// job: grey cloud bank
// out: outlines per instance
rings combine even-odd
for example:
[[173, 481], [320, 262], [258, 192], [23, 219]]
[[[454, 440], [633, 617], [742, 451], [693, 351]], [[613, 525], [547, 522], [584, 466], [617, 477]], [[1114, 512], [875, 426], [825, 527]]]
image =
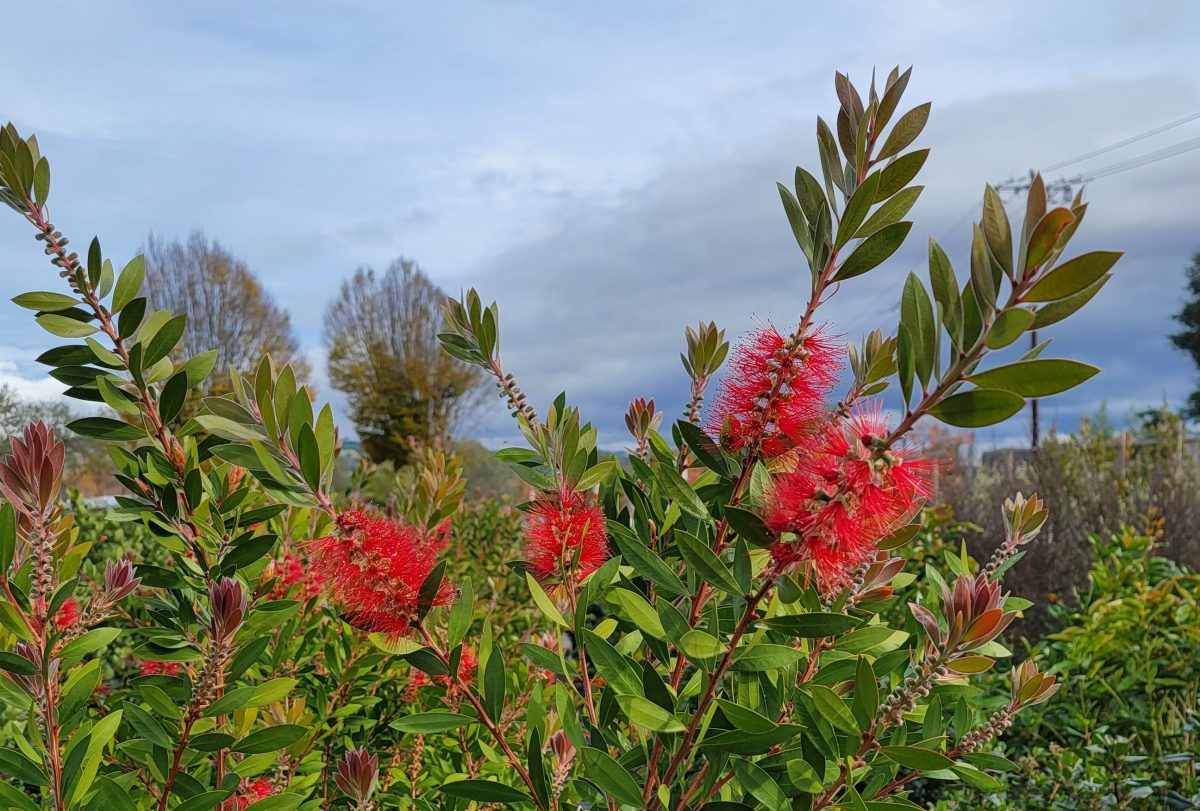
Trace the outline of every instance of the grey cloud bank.
[[[814, 165], [813, 120], [834, 111], [831, 71], [842, 68], [863, 81], [872, 65], [915, 64], [910, 100], [934, 99], [934, 112], [922, 143], [933, 148], [911, 242], [886, 267], [843, 288], [825, 312], [851, 338], [876, 325], [893, 328], [900, 282], [924, 258], [926, 234], [940, 239], [961, 269], [968, 227], [953, 227], [980, 197], [983, 183], [1091, 150], [1200, 108], [1193, 41], [1200, 13], [1193, 4], [1015, 3], [992, 9], [926, 1], [891, 11], [864, 2], [817, 14], [768, 4], [619, 4], [601, 9], [567, 9], [551, 3], [420, 11], [382, 3], [161, 7], [149, 15], [140, 4], [72, 5], [62, 14], [63, 36], [96, 45], [45, 56], [45, 65], [0, 55], [7, 82], [0, 115], [38, 133], [55, 170], [54, 215], [78, 244], [98, 232], [115, 258], [132, 254], [150, 230], [174, 237], [201, 226], [247, 260], [292, 313], [317, 369], [321, 368], [320, 313], [342, 278], [361, 263], [382, 267], [398, 253], [414, 256], [448, 291], [472, 284], [501, 304], [505, 359], [538, 404], [564, 389], [600, 427], [605, 445], [623, 443], [621, 416], [630, 397], [655, 396], [673, 418], [682, 406], [685, 379], [678, 360], [684, 324], [715, 318], [733, 337], [765, 318], [787, 325], [802, 302], [807, 272], [780, 209], [773, 183], [790, 178], [794, 164]], [[1187, 396], [1194, 373], [1166, 341], [1182, 287], [1182, 268], [1200, 239], [1193, 202], [1200, 179], [1199, 151], [1098, 181], [1085, 192], [1092, 206], [1076, 247], [1127, 250], [1113, 282], [1081, 315], [1053, 331], [1059, 351], [1103, 366], [1104, 373], [1048, 407], [1046, 417], [1066, 429], [1105, 399], [1114, 413]], [[0, 291], [7, 297], [55, 280], [19, 219], [0, 217]], [[31, 360], [52, 342], [11, 307], [0, 309], [5, 371], [38, 393], [54, 389]], [[1200, 122], [1065, 171], [1086, 170], [1200, 134]], [[472, 423], [471, 432], [496, 441], [513, 435], [498, 401]], [[1016, 420], [989, 439], [1006, 442], [1023, 430]], [[13, 25], [33, 24], [32, 10], [14, 12]]]

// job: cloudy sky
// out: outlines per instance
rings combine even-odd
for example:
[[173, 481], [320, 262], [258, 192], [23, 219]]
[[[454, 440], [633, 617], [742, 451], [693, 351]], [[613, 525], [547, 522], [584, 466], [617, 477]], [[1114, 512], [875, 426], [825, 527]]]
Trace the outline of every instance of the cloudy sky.
[[[914, 65], [907, 101], [933, 100], [933, 116], [920, 144], [932, 147], [910, 244], [886, 266], [841, 290], [826, 312], [851, 337], [878, 325], [894, 330], [899, 284], [922, 259], [926, 235], [936, 236], [964, 268], [968, 213], [985, 184], [1077, 156], [1200, 111], [1200, 6], [1192, 2], [843, 3], [839, 4], [666, 2], [450, 4], [284, 2], [62, 3], [51, 16], [32, 3], [6, 10], [12, 47], [0, 49], [0, 117], [37, 134], [54, 167], [54, 220], [78, 245], [97, 233], [118, 263], [134, 253], [150, 231], [174, 238], [201, 227], [245, 259], [294, 318], [302, 343], [323, 373], [320, 314], [342, 278], [362, 264], [382, 267], [399, 254], [413, 257], [448, 291], [471, 285], [501, 305], [503, 357], [538, 405], [564, 389], [601, 428], [605, 445], [621, 444], [623, 406], [635, 395], [654, 396], [673, 417], [683, 405], [686, 381], [678, 360], [684, 324], [714, 318], [734, 336], [767, 318], [787, 325], [803, 306], [807, 272], [783, 217], [774, 186], [799, 163], [815, 168], [814, 121], [837, 112], [831, 85], [835, 68], [865, 83], [873, 66]], [[1047, 418], [1065, 430], [1104, 401], [1115, 415], [1188, 395], [1196, 373], [1167, 343], [1188, 257], [1200, 244], [1200, 149], [1089, 183], [1090, 211], [1075, 248], [1126, 250], [1113, 281], [1080, 315], [1053, 330], [1057, 352], [1102, 365], [1104, 374], [1044, 407]], [[31, 360], [50, 344], [22, 310], [0, 307], [0, 379], [35, 397], [59, 390]], [[0, 217], [0, 294], [50, 287], [54, 276], [19, 217]], [[1052, 173], [1051, 177], [1089, 172], [1200, 136], [1200, 120]], [[511, 430], [497, 402], [482, 410], [466, 430], [495, 443]], [[1011, 441], [1026, 429], [1018, 419], [981, 437], [984, 443]]]

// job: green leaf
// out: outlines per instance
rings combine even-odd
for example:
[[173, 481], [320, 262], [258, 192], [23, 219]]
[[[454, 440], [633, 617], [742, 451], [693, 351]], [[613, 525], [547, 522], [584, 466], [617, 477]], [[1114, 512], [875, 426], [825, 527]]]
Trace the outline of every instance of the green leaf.
[[838, 269], [834, 277], [834, 281], [841, 281], [858, 276], [871, 270], [887, 259], [901, 246], [912, 227], [912, 222], [903, 221], [883, 228], [861, 242]]
[[818, 712], [834, 727], [854, 735], [861, 734], [856, 720], [844, 701], [831, 689], [822, 685], [809, 685], [807, 689]]
[[607, 596], [609, 601], [617, 604], [640, 631], [657, 639], [666, 639], [666, 633], [659, 616], [643, 596], [631, 590], [622, 588], [615, 588]]
[[36, 804], [21, 790], [6, 782], [0, 781], [0, 800], [4, 800], [6, 808], [22, 811], [41, 811], [41, 806]]
[[0, 748], [0, 773], [15, 778], [24, 783], [36, 786], [46, 786], [50, 783], [48, 776], [42, 767], [20, 752], [12, 749]]
[[591, 662], [617, 694], [643, 695], [640, 674], [631, 662], [604, 639], [594, 632], [587, 628], [578, 630], [578, 635]]
[[77, 338], [89, 336], [98, 332], [98, 328], [89, 324], [70, 317], [56, 314], [44, 314], [36, 317], [35, 321], [44, 329], [55, 336], [67, 338]]
[[768, 627], [798, 638], [817, 638], [840, 635], [849, 631], [858, 625], [860, 621], [848, 615], [835, 613], [815, 612], [771, 617], [765, 621]]
[[1075, 216], [1069, 209], [1061, 207], [1047, 212], [1036, 225], [1030, 237], [1024, 263], [1024, 271], [1027, 273], [1044, 262], [1050, 255], [1063, 232], [1074, 220]]
[[889, 134], [875, 160], [882, 160], [900, 153], [914, 141], [925, 127], [931, 108], [931, 103], [927, 102], [914, 108], [903, 115], [896, 123]]
[[169, 423], [178, 416], [185, 402], [189, 386], [186, 373], [181, 371], [173, 375], [164, 386], [159, 398], [159, 405], [160, 419], [165, 423]]
[[929, 410], [932, 415], [946, 424], [963, 428], [975, 428], [984, 427], [1001, 422], [1017, 413], [1024, 405], [1024, 399], [1018, 395], [1005, 391], [994, 389], [974, 389], [947, 397]]
[[308, 729], [304, 726], [292, 724], [281, 724], [252, 732], [243, 738], [230, 748], [234, 751], [246, 754], [258, 754], [282, 750], [299, 740], [308, 733]]
[[140, 706], [127, 701], [123, 706], [124, 717], [134, 729], [137, 734], [151, 743], [169, 751], [173, 745], [173, 740], [168, 734], [162, 724], [146, 710]]
[[68, 643], [63, 649], [61, 654], [63, 670], [71, 668], [88, 654], [98, 651], [112, 643], [121, 634], [121, 627], [103, 627], [90, 630]]
[[531, 798], [526, 792], [499, 782], [481, 779], [467, 779], [442, 784], [438, 790], [447, 796], [456, 797], [488, 803], [500, 803], [507, 804], [521, 802], [530, 802]]
[[1013, 270], [1013, 252], [1011, 228], [1003, 202], [989, 183], [985, 188], [985, 193], [983, 207], [982, 228], [988, 248], [1005, 273], [1011, 277]]
[[735, 759], [732, 764], [742, 787], [758, 800], [762, 804], [762, 808], [774, 811], [783, 811], [792, 807], [790, 802], [786, 795], [777, 783], [759, 766], [749, 760]]
[[203, 414], [194, 418], [197, 423], [214, 435], [232, 441], [255, 441], [264, 439], [263, 433], [227, 418], [211, 414]]
[[584, 747], [581, 751], [581, 756], [584, 776], [604, 793], [613, 797], [623, 804], [638, 807], [642, 806], [642, 794], [638, 783], [628, 770], [606, 752], [590, 747]]
[[1034, 312], [1021, 307], [1014, 307], [1001, 311], [985, 338], [985, 344], [990, 349], [999, 349], [1010, 345], [1020, 337], [1024, 332], [1030, 328], [1034, 320]]
[[776, 539], [767, 527], [760, 516], [749, 510], [739, 507], [730, 506], [725, 509], [724, 517], [729, 526], [740, 537], [746, 540], [749, 544], [760, 547], [767, 547]]
[[1106, 274], [1087, 288], [1067, 298], [1046, 304], [1038, 309], [1032, 325], [1035, 330], [1057, 323], [1074, 313], [1092, 299], [1107, 282], [1111, 278], [1111, 274]]
[[711, 585], [729, 594], [742, 594], [743, 592], [727, 565], [704, 543], [689, 533], [676, 530], [676, 539], [680, 552], [688, 566], [700, 577]]
[[147, 437], [146, 432], [139, 427], [115, 419], [103, 417], [87, 417], [68, 423], [67, 428], [76, 433], [86, 437], [108, 441], [136, 441]]
[[622, 525], [610, 520], [608, 524], [609, 536], [618, 548], [622, 556], [634, 569], [637, 575], [648, 580], [661, 589], [674, 595], [684, 595], [688, 589], [671, 568], [652, 550], [627, 528]]
[[735, 670], [755, 672], [768, 671], [790, 666], [795, 664], [805, 656], [802, 652], [789, 646], [760, 642], [756, 642], [738, 649], [733, 666]]
[[52, 312], [70, 308], [80, 304], [80, 299], [56, 292], [28, 292], [15, 297], [11, 300], [21, 307], [35, 311]]
[[674, 715], [648, 699], [637, 695], [623, 694], [618, 694], [616, 699], [632, 723], [649, 730], [661, 733], [674, 733], [683, 732], [685, 727]]
[[26, 658], [10, 652], [0, 652], [0, 668], [16, 675], [33, 675], [38, 672], [36, 666]]
[[892, 161], [882, 171], [879, 187], [876, 193], [876, 202], [880, 202], [894, 195], [905, 187], [916, 177], [930, 153], [930, 149], [920, 149], [901, 156]]
[[865, 219], [874, 201], [880, 178], [879, 173], [872, 173], [855, 190], [847, 204], [840, 221], [834, 245], [836, 250], [842, 248], [853, 238]]
[[561, 613], [547, 595], [531, 572], [526, 571], [525, 575], [528, 586], [535, 603], [545, 616], [560, 627], [569, 627], [568, 623]]
[[14, 555], [16, 542], [16, 517], [14, 507], [6, 501], [0, 504], [0, 578], [6, 578]]
[[1060, 300], [1076, 294], [1091, 286], [1108, 272], [1122, 256], [1122, 252], [1108, 251], [1097, 251], [1083, 254], [1064, 263], [1045, 274], [1026, 294], [1025, 300], [1031, 302], [1047, 302]]
[[168, 356], [183, 335], [187, 319], [185, 315], [178, 315], [165, 322], [153, 335], [146, 346], [142, 360], [143, 368], [148, 368]]
[[131, 259], [118, 276], [113, 292], [110, 309], [113, 314], [117, 314], [131, 301], [137, 296], [144, 281], [145, 269], [145, 259], [143, 255], [139, 255]]
[[679, 641], [679, 647], [688, 658], [695, 660], [710, 660], [722, 654], [725, 649], [724, 645], [714, 636], [702, 630], [694, 629], [684, 634]]
[[901, 321], [907, 329], [911, 340], [914, 354], [914, 371], [923, 388], [929, 381], [935, 361], [936, 341], [936, 329], [931, 302], [923, 284], [915, 273], [910, 273], [904, 287], [901, 302]]
[[708, 509], [695, 491], [674, 468], [668, 465], [658, 464], [655, 471], [656, 477], [663, 487], [668, 497], [686, 513], [706, 521], [710, 520]]
[[919, 771], [933, 771], [952, 768], [955, 764], [952, 760], [941, 754], [932, 750], [914, 746], [881, 746], [879, 753], [896, 763], [907, 768]]
[[255, 687], [253, 693], [243, 706], [252, 708], [264, 706], [278, 702], [290, 695], [297, 682], [295, 678], [274, 678]]
[[406, 733], [434, 733], [450, 731], [478, 721], [476, 717], [448, 711], [432, 711], [405, 716], [391, 723], [390, 727], [395, 730]]
[[981, 388], [1001, 389], [1026, 397], [1044, 397], [1062, 392], [1081, 384], [1099, 372], [1097, 367], [1068, 359], [1035, 359], [1005, 365], [972, 375], [969, 380]]

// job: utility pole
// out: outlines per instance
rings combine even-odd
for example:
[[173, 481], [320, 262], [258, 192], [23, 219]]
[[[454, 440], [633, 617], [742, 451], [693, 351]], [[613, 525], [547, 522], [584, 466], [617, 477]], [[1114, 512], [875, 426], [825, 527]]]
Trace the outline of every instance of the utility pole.
[[[1044, 181], [1048, 203], [1069, 204], [1075, 196], [1076, 187], [1082, 187], [1089, 179], [1080, 175], [1070, 178], [1062, 178], [1052, 181]], [[996, 191], [1002, 195], [1010, 194], [1009, 200], [1014, 200], [1028, 192], [1037, 173], [1031, 168], [1026, 178], [1011, 178], [996, 185]], [[1037, 450], [1040, 439], [1040, 422], [1039, 399], [1033, 398], [1029, 400], [1031, 421], [1030, 430], [1031, 449]], [[1030, 334], [1030, 350], [1038, 346], [1038, 332], [1035, 328]]]

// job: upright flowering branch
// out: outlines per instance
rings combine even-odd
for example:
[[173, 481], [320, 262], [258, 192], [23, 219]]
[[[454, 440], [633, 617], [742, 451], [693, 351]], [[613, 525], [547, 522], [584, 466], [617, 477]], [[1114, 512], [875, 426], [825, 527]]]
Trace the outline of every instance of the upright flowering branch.
[[[671, 429], [679, 450], [667, 456], [650, 429], [648, 404], [636, 400], [626, 418], [636, 443], [627, 474], [578, 449], [594, 447], [592, 434], [559, 397], [542, 427], [522, 417], [522, 399], [505, 394], [531, 449], [498, 454], [541, 494], [528, 506], [529, 572], [540, 600], [564, 589], [578, 646], [579, 682], [584, 773], [612, 802], [687, 810], [716, 798], [810, 795], [812, 808], [852, 803], [862, 785], [881, 798], [912, 779], [895, 772], [923, 759], [908, 754], [909, 712], [933, 696], [941, 681], [984, 670], [995, 663], [992, 642], [1016, 615], [996, 583], [1046, 517], [1040, 501], [1017, 498], [1005, 507], [1011, 530], [995, 559], [978, 575], [961, 578], [936, 607], [913, 602], [912, 612], [929, 637], [905, 659], [886, 656], [904, 635], [872, 620], [880, 606], [894, 600], [904, 560], [890, 553], [912, 538], [938, 462], [924, 458], [907, 436], [922, 416], [968, 427], [993, 424], [1016, 412], [1026, 397], [1051, 395], [1084, 381], [1096, 370], [1073, 361], [1028, 356], [981, 372], [983, 359], [1035, 325], [1049, 325], [1078, 309], [1104, 282], [1117, 254], [1097, 253], [1058, 263], [1086, 206], [1047, 210], [1043, 188], [1036, 182], [1021, 234], [1014, 236], [994, 191], [987, 189], [972, 251], [970, 280], [960, 285], [944, 252], [931, 243], [929, 287], [913, 274], [904, 285], [896, 336], [876, 330], [846, 349], [819, 319], [820, 307], [844, 285], [878, 266], [899, 249], [913, 225], [904, 219], [923, 189], [912, 184], [929, 151], [909, 149], [927, 121], [930, 105], [899, 111], [910, 73], [896, 69], [863, 97], [845, 75], [834, 81], [840, 105], [835, 126], [817, 121], [821, 176], [797, 168], [794, 187], [779, 186], [785, 213], [812, 273], [810, 294], [791, 330], [766, 324], [738, 343], [705, 421], [699, 412], [705, 389], [728, 349], [715, 325], [689, 331], [684, 365], [694, 383], [683, 419]], [[497, 369], [495, 313], [472, 291], [447, 305], [446, 351], [466, 362]], [[950, 768], [1003, 725], [1008, 715], [991, 719], [935, 761]], [[602, 509], [609, 542], [628, 569], [610, 569], [599, 553], [589, 562], [587, 538]], [[606, 599], [616, 624], [598, 633], [580, 626], [586, 601]], [[607, 695], [620, 708], [629, 730], [605, 736], [592, 729]], [[734, 700], [763, 686], [754, 679], [769, 679], [773, 693], [748, 718]], [[781, 754], [800, 727], [823, 738], [802, 756]], [[895, 382], [905, 411], [893, 420], [875, 398]], [[691, 766], [700, 751], [730, 754], [728, 765]], [[851, 752], [828, 783], [826, 753]], [[845, 351], [851, 385], [835, 395]], [[843, 669], [822, 680], [825, 666]]]

